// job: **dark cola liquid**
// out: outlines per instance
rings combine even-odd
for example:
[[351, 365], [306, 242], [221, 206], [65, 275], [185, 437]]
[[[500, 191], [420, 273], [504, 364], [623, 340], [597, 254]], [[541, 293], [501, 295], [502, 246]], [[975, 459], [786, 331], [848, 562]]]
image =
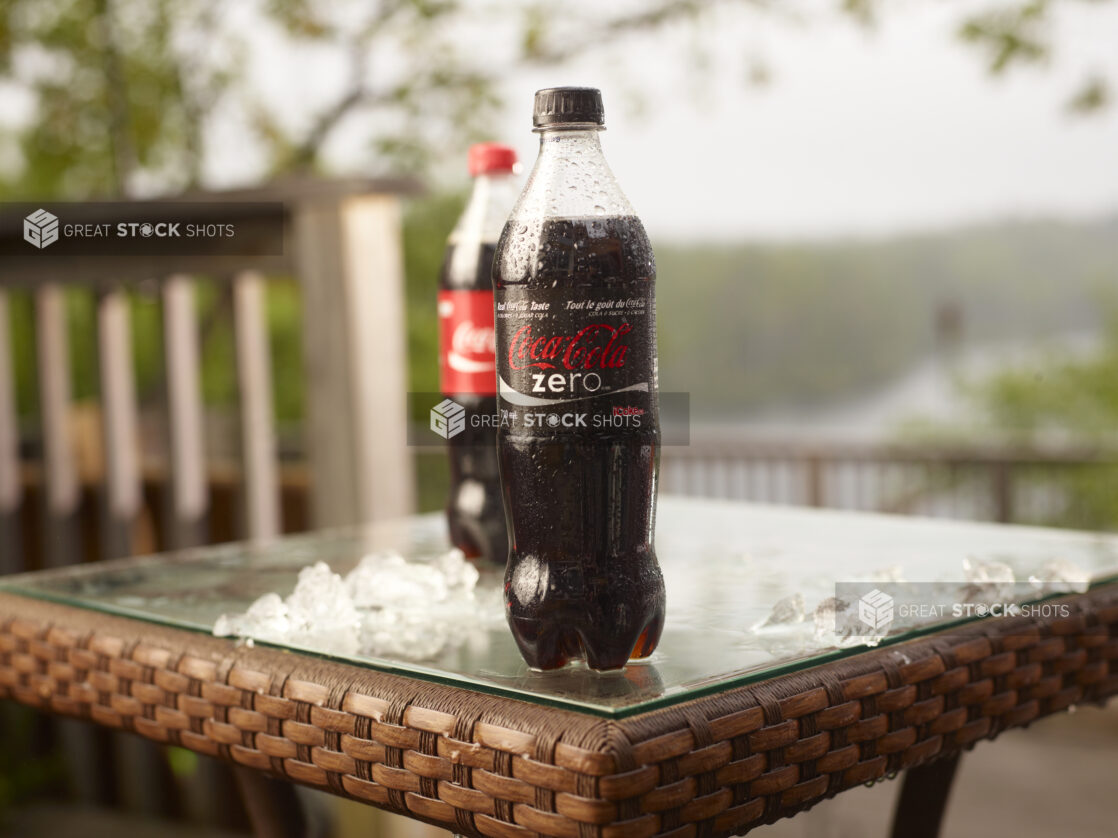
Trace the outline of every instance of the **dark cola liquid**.
[[[446, 510], [450, 541], [470, 558], [482, 557], [497, 564], [505, 564], [507, 557], [508, 545], [496, 452], [496, 428], [494, 424], [467, 421], [463, 430], [447, 440], [450, 477], [450, 489]], [[491, 277], [495, 245], [485, 242], [478, 244], [452, 244], [448, 246], [440, 275], [439, 290], [492, 293]], [[465, 408], [467, 417], [496, 417], [496, 395], [477, 393], [477, 387], [466, 385], [447, 388], [444, 383], [444, 394]], [[447, 337], [442, 348], [442, 363], [446, 366], [452, 338]], [[492, 393], [494, 372], [490, 372], [486, 388]], [[463, 249], [468, 250], [465, 259], [461, 258]], [[449, 379], [444, 369], [443, 380]]]
[[[533, 241], [517, 240], [525, 234], [512, 221], [499, 242], [494, 280], [497, 321], [498, 371], [515, 389], [512, 402], [503, 391], [498, 408], [519, 414], [498, 432], [498, 449], [505, 508], [512, 540], [505, 582], [508, 621], [519, 647], [530, 667], [553, 669], [573, 658], [584, 658], [593, 669], [613, 669], [653, 652], [664, 624], [665, 592], [652, 541], [660, 444], [655, 389], [655, 321], [651, 303], [656, 269], [644, 226], [634, 217], [548, 220]], [[616, 410], [641, 411], [644, 422], [574, 428], [548, 421], [554, 416], [606, 417]], [[528, 299], [529, 311], [502, 319], [502, 311]], [[597, 388], [592, 395], [577, 390], [579, 380], [594, 375]], [[540, 320], [532, 318], [532, 308], [549, 305]], [[551, 394], [549, 384], [575, 387]], [[526, 413], [544, 418], [526, 427]], [[618, 303], [631, 306], [628, 313], [614, 314]]]
[[[443, 290], [475, 290], [490, 291], [492, 287], [491, 280], [496, 244], [491, 242], [471, 243], [451, 243], [446, 247], [438, 285]], [[465, 259], [460, 252], [464, 252]]]

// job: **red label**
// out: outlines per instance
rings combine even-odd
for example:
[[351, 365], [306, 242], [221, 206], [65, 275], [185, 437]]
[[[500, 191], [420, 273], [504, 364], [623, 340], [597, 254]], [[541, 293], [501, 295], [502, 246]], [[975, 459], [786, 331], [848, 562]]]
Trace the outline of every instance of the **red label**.
[[440, 386], [443, 394], [460, 394], [494, 395], [496, 391], [496, 375], [493, 296], [492, 291], [439, 291], [438, 298], [440, 353]]
[[624, 323], [617, 327], [603, 323], [588, 325], [573, 335], [542, 336], [538, 337], [533, 333], [531, 325], [522, 325], [513, 337], [509, 350], [509, 367], [514, 370], [522, 370], [531, 367], [543, 369], [555, 369], [559, 363], [567, 370], [623, 367], [628, 346], [620, 340], [632, 330], [631, 324]]

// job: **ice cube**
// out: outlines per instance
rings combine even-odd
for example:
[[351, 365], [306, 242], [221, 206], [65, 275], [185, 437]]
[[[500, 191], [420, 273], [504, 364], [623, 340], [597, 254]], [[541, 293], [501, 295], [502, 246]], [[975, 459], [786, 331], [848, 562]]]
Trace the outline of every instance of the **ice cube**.
[[891, 565], [874, 571], [870, 576], [870, 580], [874, 582], [891, 583], [901, 583], [905, 582], [902, 565]]
[[216, 620], [213, 630], [213, 634], [218, 637], [227, 637], [236, 636], [235, 618], [225, 614], [221, 614]]
[[473, 591], [479, 579], [479, 573], [475, 565], [466, 560], [464, 553], [457, 549], [452, 549], [439, 557], [435, 564], [444, 575], [448, 587], [468, 591]]
[[802, 593], [798, 592], [777, 600], [767, 618], [754, 628], [761, 629], [772, 626], [800, 623], [805, 620], [805, 603]]
[[1038, 593], [1045, 594], [1064, 592], [1072, 592], [1083, 593], [1088, 589], [1090, 582], [1090, 576], [1086, 570], [1068, 559], [1058, 558], [1045, 563], [1038, 574], [1029, 577], [1029, 582]]
[[985, 603], [1008, 602], [1014, 600], [1014, 591], [1015, 575], [1013, 569], [1007, 564], [997, 561], [983, 562], [973, 561], [968, 557], [963, 559], [963, 570], [967, 583], [960, 588], [962, 603]]
[[360, 636], [360, 642], [363, 653], [383, 657], [394, 657], [412, 660], [424, 660], [436, 657], [447, 648], [451, 639], [451, 633], [462, 628], [446, 621], [429, 619], [423, 614], [386, 609], [373, 611], [364, 615]]
[[344, 579], [321, 562], [301, 570], [294, 591], [284, 600], [275, 592], [259, 598], [244, 614], [222, 615], [214, 626], [215, 635], [245, 636], [298, 645], [336, 654], [363, 654], [423, 661], [468, 643], [478, 649], [488, 642], [488, 628], [504, 620], [501, 590], [476, 591], [480, 572], [456, 549], [425, 560], [409, 561], [398, 553], [384, 552], [366, 555]]
[[876, 647], [885, 636], [887, 632], [871, 628], [860, 620], [857, 609], [849, 601], [834, 597], [829, 597], [821, 602], [814, 611], [814, 628], [813, 639], [820, 648], [848, 648], [863, 645]]
[[290, 629], [287, 606], [277, 593], [268, 593], [255, 600], [243, 614], [221, 615], [215, 623], [214, 634], [218, 636], [249, 637], [281, 642], [286, 639]]
[[448, 591], [447, 578], [440, 568], [421, 562], [409, 562], [398, 554], [378, 553], [364, 557], [355, 569], [347, 576], [346, 586], [355, 604], [361, 608], [420, 607], [447, 599]]
[[286, 600], [292, 642], [324, 651], [346, 654], [357, 651], [360, 616], [341, 576], [335, 573], [322, 561], [301, 570], [294, 591]]
[[268, 593], [257, 599], [247, 610], [244, 616], [244, 633], [261, 637], [268, 636], [280, 637], [290, 630], [290, 624], [289, 613], [287, 605], [277, 593]]

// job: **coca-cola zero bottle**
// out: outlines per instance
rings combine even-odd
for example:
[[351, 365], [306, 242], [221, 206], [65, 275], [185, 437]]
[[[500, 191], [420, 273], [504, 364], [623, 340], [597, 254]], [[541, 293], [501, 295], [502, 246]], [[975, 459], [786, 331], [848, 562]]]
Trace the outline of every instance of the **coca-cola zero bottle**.
[[442, 394], [464, 409], [462, 429], [452, 431], [448, 437], [451, 487], [446, 507], [451, 542], [471, 558], [482, 556], [502, 564], [507, 558], [508, 541], [500, 492], [495, 443], [496, 387], [491, 269], [497, 239], [517, 195], [515, 150], [492, 142], [472, 145], [468, 158], [469, 171], [474, 180], [471, 196], [449, 239], [439, 280], [438, 305], [440, 352], [440, 387]]
[[494, 259], [495, 322], [497, 342], [500, 474], [511, 541], [504, 586], [508, 621], [524, 659], [534, 668], [551, 669], [581, 657], [593, 669], [612, 669], [653, 652], [664, 624], [665, 592], [653, 545], [659, 442], [653, 253], [643, 226], [616, 183], [598, 144], [605, 117], [598, 89], [556, 88], [537, 92], [533, 122], [540, 135], [540, 153], [530, 177], [502, 233]]

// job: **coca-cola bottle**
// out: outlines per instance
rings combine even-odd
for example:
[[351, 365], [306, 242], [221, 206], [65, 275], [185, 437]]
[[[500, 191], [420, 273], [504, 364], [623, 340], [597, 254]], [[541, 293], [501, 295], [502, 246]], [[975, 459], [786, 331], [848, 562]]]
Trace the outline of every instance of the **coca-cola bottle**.
[[598, 143], [605, 119], [600, 91], [587, 88], [555, 88], [536, 92], [533, 122], [540, 135], [540, 153], [532, 173], [502, 233], [494, 260], [495, 321], [497, 340], [500, 472], [511, 541], [505, 583], [507, 618], [521, 652], [530, 667], [549, 670], [581, 657], [593, 669], [611, 669], [653, 652], [664, 624], [665, 591], [653, 544], [659, 444], [653, 254], [644, 227], [619, 188]]
[[462, 430], [449, 434], [450, 492], [446, 508], [451, 542], [471, 558], [484, 557], [503, 564], [507, 557], [508, 541], [501, 498], [496, 452], [495, 401], [496, 385], [491, 268], [496, 243], [519, 188], [514, 175], [517, 159], [514, 149], [491, 142], [473, 145], [468, 154], [469, 170], [474, 179], [473, 191], [463, 213], [450, 235], [440, 276], [438, 298], [440, 349], [440, 387], [442, 394], [466, 410]]

